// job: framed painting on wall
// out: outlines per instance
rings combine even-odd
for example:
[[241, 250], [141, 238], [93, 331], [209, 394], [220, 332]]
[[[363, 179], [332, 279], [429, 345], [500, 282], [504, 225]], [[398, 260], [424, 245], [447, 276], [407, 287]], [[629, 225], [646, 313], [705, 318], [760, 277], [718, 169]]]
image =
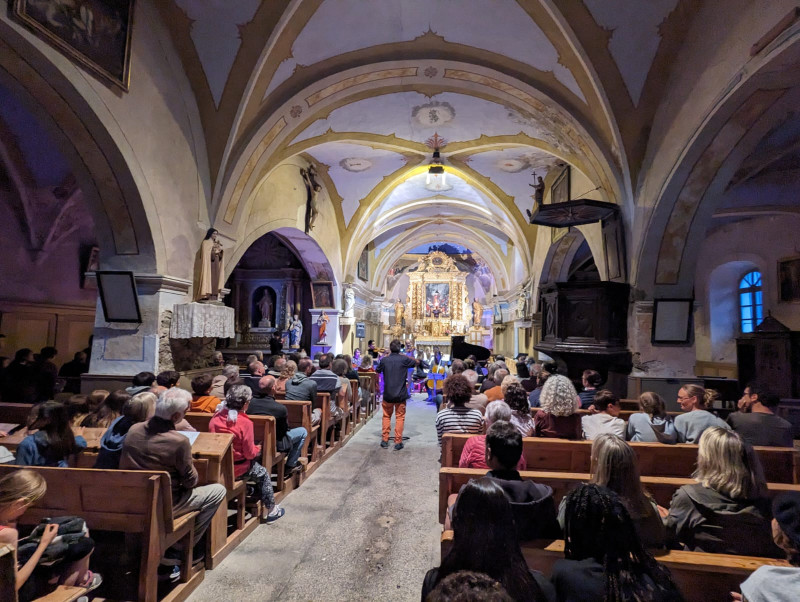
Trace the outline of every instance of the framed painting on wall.
[[13, 0], [12, 16], [72, 60], [107, 81], [127, 92], [129, 85], [131, 44], [134, 4], [134, 0], [52, 0], [45, 2], [38, 0]]
[[692, 331], [692, 313], [693, 299], [665, 299], [654, 300], [651, 339], [651, 343], [655, 345], [685, 345], [690, 342]]
[[779, 302], [796, 303], [800, 302], [800, 257], [793, 257], [778, 261]]
[[362, 251], [357, 266], [357, 277], [364, 281], [368, 281], [368, 252], [366, 246]]
[[333, 282], [328, 281], [311, 282], [312, 304], [314, 309], [325, 308], [333, 308]]

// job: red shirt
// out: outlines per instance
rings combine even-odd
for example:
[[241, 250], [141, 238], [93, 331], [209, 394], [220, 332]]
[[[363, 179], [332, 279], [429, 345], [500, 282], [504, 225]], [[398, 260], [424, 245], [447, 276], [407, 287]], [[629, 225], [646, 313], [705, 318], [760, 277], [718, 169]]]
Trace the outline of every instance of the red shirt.
[[[486, 439], [486, 435], [476, 435], [469, 438], [465, 444], [459, 461], [459, 468], [476, 468], [489, 470], [489, 468], [485, 461]], [[517, 471], [523, 471], [527, 469], [527, 465], [523, 455], [517, 465]]]
[[254, 429], [252, 420], [243, 412], [239, 410], [237, 421], [232, 423], [228, 419], [228, 410], [222, 410], [214, 415], [209, 422], [209, 432], [232, 434], [234, 437], [232, 446], [234, 462], [234, 473], [237, 478], [248, 472], [252, 460], [260, 456], [261, 452], [261, 446], [254, 443]]

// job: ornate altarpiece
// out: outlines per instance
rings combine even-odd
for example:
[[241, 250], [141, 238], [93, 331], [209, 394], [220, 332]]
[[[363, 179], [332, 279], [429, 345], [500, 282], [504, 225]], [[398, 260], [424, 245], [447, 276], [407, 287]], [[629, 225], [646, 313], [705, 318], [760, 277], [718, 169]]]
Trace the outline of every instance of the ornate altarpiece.
[[413, 333], [418, 344], [449, 344], [449, 337], [453, 334], [464, 334], [472, 322], [471, 305], [466, 284], [467, 272], [459, 270], [452, 258], [440, 251], [433, 251], [419, 260], [415, 270], [408, 273], [410, 281], [406, 305], [407, 325]]

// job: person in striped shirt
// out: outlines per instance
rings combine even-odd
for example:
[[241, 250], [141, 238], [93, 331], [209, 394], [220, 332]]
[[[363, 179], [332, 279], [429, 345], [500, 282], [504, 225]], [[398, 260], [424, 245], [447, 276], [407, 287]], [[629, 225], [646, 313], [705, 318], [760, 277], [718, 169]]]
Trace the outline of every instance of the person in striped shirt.
[[443, 433], [450, 432], [458, 433], [477, 434], [483, 433], [484, 427], [483, 415], [479, 410], [465, 407], [471, 398], [473, 389], [466, 377], [461, 374], [453, 374], [444, 381], [443, 392], [448, 402], [449, 407], [440, 411], [437, 415], [436, 422], [437, 435], [440, 446]]

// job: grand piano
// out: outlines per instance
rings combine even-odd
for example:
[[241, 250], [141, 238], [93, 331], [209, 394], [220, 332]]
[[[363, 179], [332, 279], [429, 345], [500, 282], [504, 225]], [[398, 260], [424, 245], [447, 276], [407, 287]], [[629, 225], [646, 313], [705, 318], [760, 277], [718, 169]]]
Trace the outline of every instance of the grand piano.
[[490, 358], [490, 350], [485, 347], [465, 342], [465, 336], [459, 335], [451, 337], [451, 359], [465, 359], [470, 355], [474, 355], [479, 362], [484, 362]]

